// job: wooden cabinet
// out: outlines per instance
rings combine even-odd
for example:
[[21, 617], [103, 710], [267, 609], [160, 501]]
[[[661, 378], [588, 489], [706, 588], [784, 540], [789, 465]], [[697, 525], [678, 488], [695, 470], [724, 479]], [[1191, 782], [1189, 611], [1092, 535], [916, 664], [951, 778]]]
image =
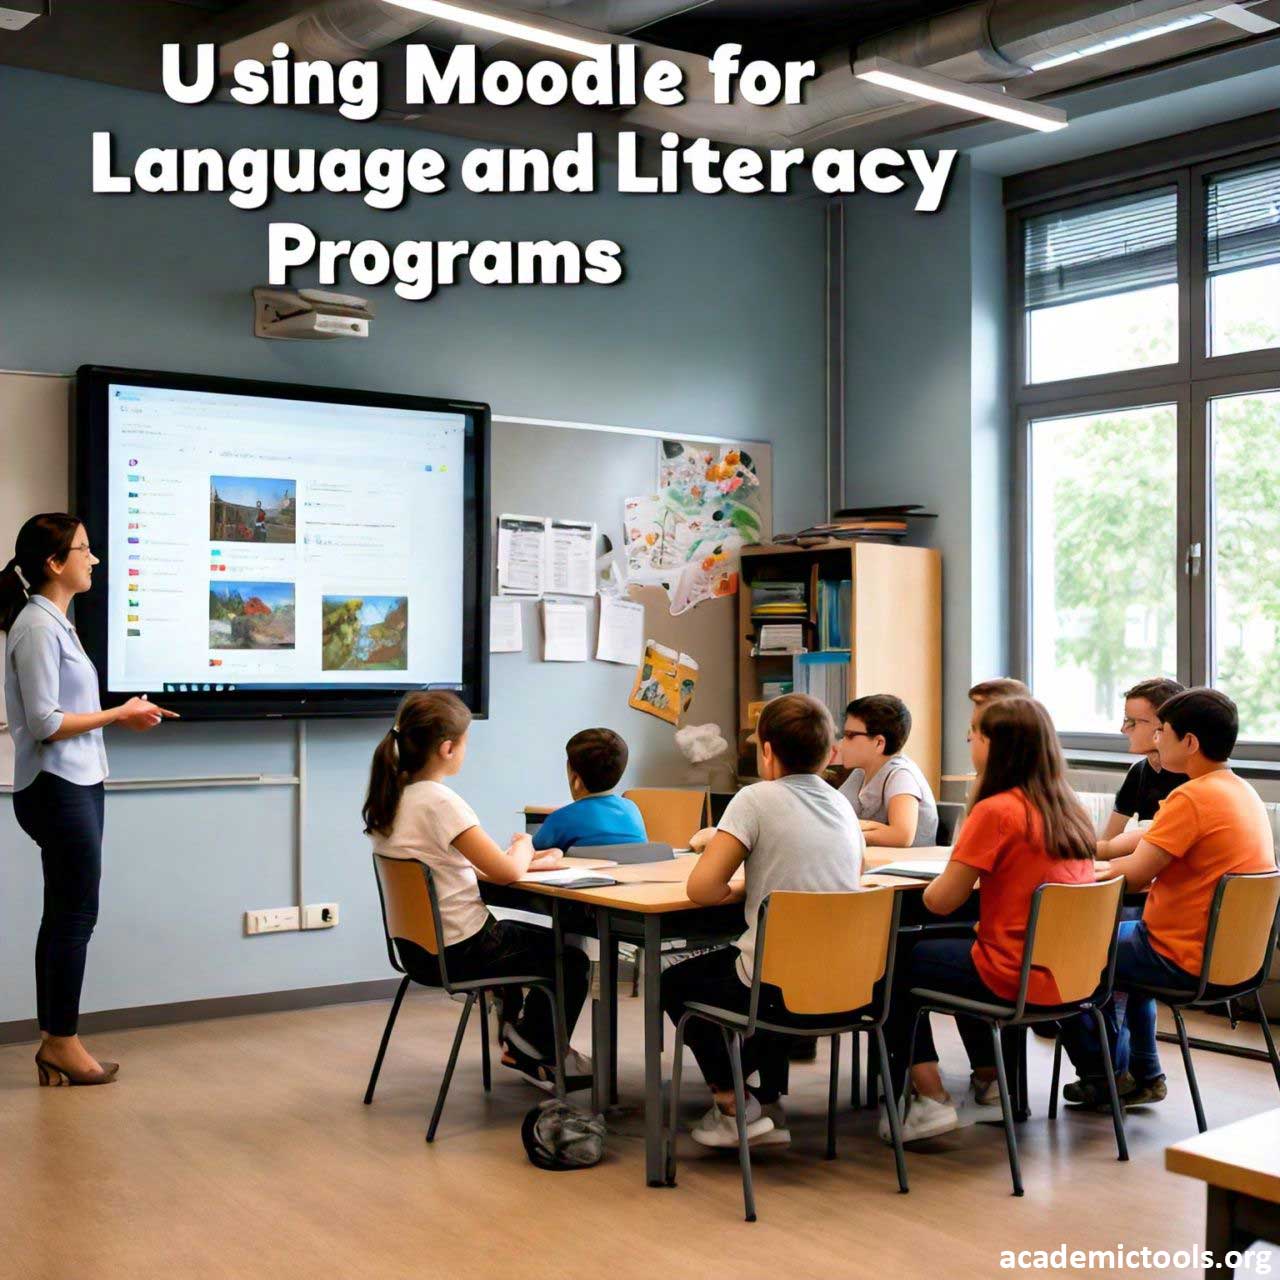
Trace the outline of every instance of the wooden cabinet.
[[[757, 652], [761, 625], [801, 623], [809, 651], [821, 649], [820, 596], [833, 598], [831, 584], [850, 581], [846, 638], [849, 642], [846, 700], [875, 693], [894, 693], [910, 707], [914, 726], [905, 752], [919, 765], [937, 794], [940, 784], [941, 750], [941, 557], [938, 550], [881, 543], [832, 541], [813, 548], [765, 545], [743, 549], [739, 607], [737, 682], [739, 773], [755, 774], [754, 747], [745, 740], [751, 732], [750, 705], [764, 699], [766, 683], [792, 679], [793, 657]], [[805, 615], [759, 616], [754, 588], [765, 582], [804, 582]]]

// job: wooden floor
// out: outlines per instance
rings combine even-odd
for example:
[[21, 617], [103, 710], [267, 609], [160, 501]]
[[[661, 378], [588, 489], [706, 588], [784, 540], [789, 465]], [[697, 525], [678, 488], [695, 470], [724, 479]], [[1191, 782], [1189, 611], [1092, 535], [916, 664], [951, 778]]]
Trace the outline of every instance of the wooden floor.
[[[822, 1160], [826, 1060], [792, 1070], [792, 1149], [759, 1154], [756, 1180], [760, 1222], [743, 1223], [736, 1160], [683, 1142], [680, 1186], [653, 1190], [643, 1187], [641, 1130], [634, 1112], [611, 1121], [610, 1157], [596, 1169], [559, 1176], [538, 1171], [523, 1157], [518, 1121], [541, 1095], [500, 1066], [489, 1098], [480, 1089], [478, 1036], [470, 1034], [436, 1144], [423, 1143], [425, 1111], [443, 1065], [459, 1007], [433, 992], [407, 1000], [372, 1108], [360, 1100], [387, 1004], [354, 1005], [102, 1035], [92, 1047], [124, 1063], [119, 1083], [102, 1089], [36, 1089], [31, 1046], [0, 1047], [0, 1276], [17, 1280], [80, 1280], [337, 1277], [342, 1280], [549, 1276], [732, 1278], [871, 1277], [996, 1277], [1003, 1248], [1190, 1247], [1203, 1239], [1203, 1187], [1163, 1171], [1163, 1147], [1195, 1131], [1176, 1046], [1166, 1055], [1171, 1097], [1146, 1113], [1129, 1113], [1130, 1165], [1116, 1163], [1109, 1118], [1064, 1114], [1052, 1124], [1044, 1116], [1051, 1053], [1039, 1040], [1031, 1047], [1032, 1119], [1021, 1128], [1027, 1196], [1011, 1199], [1002, 1135], [996, 1126], [969, 1128], [908, 1155], [912, 1193], [897, 1195], [890, 1151], [877, 1140], [870, 1112], [841, 1114], [839, 1160]], [[1201, 1053], [1197, 1060], [1211, 1125], [1228, 1123], [1277, 1105], [1276, 1085], [1266, 1064]], [[621, 1041], [623, 1100], [641, 1093], [640, 1002], [623, 999]], [[964, 1060], [950, 1023], [938, 1020], [943, 1061], [960, 1070]], [[693, 1119], [707, 1104], [693, 1067], [685, 1111]], [[1259, 1042], [1257, 1027], [1241, 1027], [1242, 1041]]]

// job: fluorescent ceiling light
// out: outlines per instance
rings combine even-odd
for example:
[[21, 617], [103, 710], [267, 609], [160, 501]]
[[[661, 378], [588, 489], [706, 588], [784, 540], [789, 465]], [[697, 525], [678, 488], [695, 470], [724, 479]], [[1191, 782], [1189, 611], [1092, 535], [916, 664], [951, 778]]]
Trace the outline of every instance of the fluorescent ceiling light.
[[1162, 36], [1212, 20], [1214, 15], [1207, 12], [1186, 15], [1159, 25], [1132, 30], [1075, 50], [1029, 64], [1032, 71], [1045, 70], [1084, 58], [1098, 55], [1119, 48]]
[[1280, 23], [1253, 12], [1240, 3], [1226, 5], [1213, 11], [1212, 16], [1250, 33], [1257, 34], [1267, 33], [1280, 27]]
[[1037, 103], [1008, 98], [1001, 91], [985, 86], [965, 83], [918, 68], [905, 66], [880, 57], [872, 57], [855, 62], [854, 77], [891, 89], [1039, 131], [1050, 132], [1067, 127], [1067, 116], [1062, 110]]
[[429, 16], [483, 29], [503, 35], [587, 57], [596, 57], [610, 46], [606, 43], [592, 42], [487, 12], [437, 0], [387, 0], [393, 5]]

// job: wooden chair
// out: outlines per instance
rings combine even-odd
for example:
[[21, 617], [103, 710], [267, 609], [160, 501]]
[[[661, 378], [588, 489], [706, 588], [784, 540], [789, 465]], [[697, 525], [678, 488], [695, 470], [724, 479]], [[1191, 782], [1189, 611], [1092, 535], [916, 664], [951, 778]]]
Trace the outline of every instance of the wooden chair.
[[[1124, 878], [1117, 876], [1105, 882], [1078, 884], [1042, 884], [1034, 892], [1028, 922], [1022, 967], [1016, 999], [1010, 1004], [978, 1001], [931, 989], [913, 988], [911, 994], [920, 1004], [913, 1027], [911, 1045], [914, 1050], [915, 1024], [929, 1012], [968, 1016], [988, 1024], [992, 1033], [996, 1069], [1014, 1195], [1022, 1196], [1023, 1186], [1001, 1036], [1002, 1029], [1087, 1015], [1093, 1018], [1103, 1045], [1108, 1043], [1101, 1008], [1112, 998], [1118, 925], [1123, 902]], [[1054, 1006], [1028, 1006], [1027, 993], [1033, 968], [1051, 974], [1063, 1000]], [[1109, 1053], [1103, 1054], [1119, 1161], [1129, 1160], [1123, 1118]], [[1055, 1055], [1049, 1115], [1056, 1117], [1059, 1058]]]
[[1224, 875], [1218, 883], [1209, 910], [1201, 972], [1195, 993], [1142, 985], [1126, 985], [1125, 990], [1134, 995], [1153, 998], [1169, 1007], [1173, 1015], [1199, 1132], [1206, 1132], [1207, 1126], [1182, 1011], [1189, 1008], [1203, 1008], [1252, 995], [1256, 1003], [1269, 1058], [1278, 1087], [1280, 1083], [1280, 1060], [1260, 993], [1275, 951], [1280, 923], [1280, 869], [1260, 873]]
[[[415, 860], [398, 859], [375, 853], [373, 858], [390, 964], [405, 977], [396, 992], [364, 1097], [366, 1106], [372, 1103], [376, 1085], [401, 1003], [411, 981], [433, 986], [432, 975], [415, 975], [398, 948], [407, 942], [428, 953], [438, 965], [440, 987], [450, 995], [466, 994], [444, 1075], [426, 1133], [426, 1142], [433, 1142], [473, 1005], [479, 999], [482, 1052], [482, 1076], [485, 1092], [491, 1089], [490, 1052], [486, 992], [508, 986], [545, 989], [554, 1006], [558, 999], [553, 980], [533, 975], [513, 975], [455, 982], [449, 979], [444, 951], [438, 943], [444, 935], [433, 876], [428, 866]], [[564, 1047], [560, 1037], [561, 1018], [557, 1017], [556, 1070], [556, 1096], [564, 1097]]]
[[[677, 1026], [671, 1087], [670, 1117], [666, 1140], [666, 1182], [676, 1186], [676, 1145], [685, 1026], [691, 1018], [699, 1018], [719, 1026], [732, 1063], [746, 1221], [756, 1221], [753, 1182], [745, 1118], [746, 1103], [741, 1056], [742, 1042], [758, 1030], [789, 1036], [831, 1039], [826, 1158], [835, 1158], [835, 1121], [839, 1063], [839, 1037], [847, 1031], [875, 1038], [885, 1096], [893, 1094], [883, 1029], [889, 1009], [901, 903], [900, 894], [891, 887], [843, 893], [773, 892], [759, 908], [749, 1012], [745, 1014], [700, 1003], [688, 1003]], [[829, 1020], [814, 1027], [758, 1017], [761, 982], [779, 987], [788, 1014]], [[909, 1191], [900, 1128], [894, 1108], [889, 1108], [898, 1182], [902, 1193]]]
[[624, 797], [634, 802], [640, 810], [645, 826], [648, 840], [668, 844], [676, 848], [687, 848], [693, 835], [709, 823], [709, 791], [659, 788], [636, 788], [624, 792]]

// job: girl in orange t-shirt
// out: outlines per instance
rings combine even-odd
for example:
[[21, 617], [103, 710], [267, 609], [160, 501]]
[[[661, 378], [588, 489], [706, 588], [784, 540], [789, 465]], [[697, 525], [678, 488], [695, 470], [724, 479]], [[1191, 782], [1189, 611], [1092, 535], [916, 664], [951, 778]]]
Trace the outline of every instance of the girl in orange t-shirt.
[[[888, 1028], [891, 1056], [899, 1072], [903, 1069], [917, 1004], [909, 995], [911, 988], [924, 988], [991, 1003], [1010, 1003], [1016, 998], [1032, 896], [1041, 883], [1093, 881], [1096, 837], [1091, 822], [1065, 780], [1065, 765], [1050, 716], [1038, 700], [1014, 696], [987, 704], [970, 739], [971, 756], [979, 775], [966, 820], [944, 872], [924, 890], [924, 906], [935, 915], [951, 915], [970, 897], [981, 875], [980, 915], [975, 938], [947, 938], [917, 942], [900, 969]], [[904, 1140], [927, 1137], [957, 1126], [957, 1111], [943, 1084], [927, 1015], [920, 1020], [913, 1058], [911, 1095], [903, 1133]], [[998, 1103], [993, 1039], [986, 1025], [961, 1016], [956, 1020], [973, 1069], [971, 1088], [979, 1105]], [[1050, 973], [1032, 970], [1028, 993], [1030, 1004], [1055, 1004], [1060, 998]], [[888, 1137], [887, 1116], [881, 1122], [882, 1137]]]

